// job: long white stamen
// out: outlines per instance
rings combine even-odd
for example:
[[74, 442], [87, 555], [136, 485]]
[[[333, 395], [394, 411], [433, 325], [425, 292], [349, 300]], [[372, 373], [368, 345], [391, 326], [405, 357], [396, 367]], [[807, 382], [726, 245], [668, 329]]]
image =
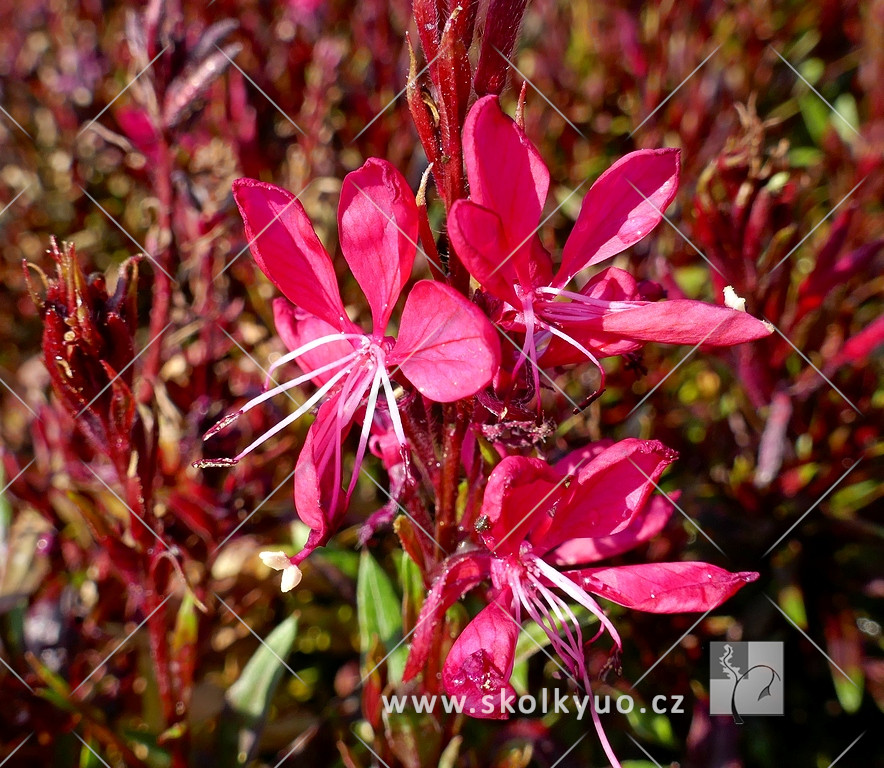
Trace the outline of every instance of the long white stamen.
[[334, 422], [330, 419], [323, 423], [325, 431], [321, 433], [317, 432], [315, 436], [315, 444], [324, 446], [323, 452], [317, 461], [318, 472], [323, 472], [332, 455], [336, 445], [340, 443], [340, 439], [328, 439], [328, 433], [341, 430], [341, 424], [348, 423], [358, 405], [359, 400], [371, 383], [365, 378], [363, 370], [359, 370], [347, 379], [338, 394], [336, 416]]
[[364, 339], [365, 335], [357, 334], [333, 333], [313, 340], [284, 355], [271, 364], [268, 373], [268, 378], [275, 370], [281, 366], [314, 349], [334, 341]]
[[560, 589], [577, 603], [584, 606], [596, 615], [611, 635], [618, 647], [622, 649], [622, 644], [619, 634], [614, 626], [595, 600], [568, 578], [538, 557], [531, 557], [531, 564], [556, 587]]
[[600, 375], [600, 381], [598, 391], [600, 392], [604, 389], [606, 381], [606, 373], [604, 368], [596, 357], [586, 348], [570, 336], [552, 325], [544, 322], [538, 322], [540, 326], [555, 336], [563, 340], [580, 351], [598, 368]]
[[379, 370], [381, 370], [382, 378], [384, 389], [394, 433], [400, 446], [405, 446], [407, 443], [404, 432], [395, 397], [390, 381], [389, 377], [383, 365], [379, 364]]
[[323, 399], [326, 394], [338, 381], [349, 373], [350, 369], [346, 368], [336, 374], [293, 413], [288, 416], [258, 438], [235, 457], [233, 461], [238, 461], [268, 439], [295, 421], [308, 411], [318, 402]]
[[550, 333], [563, 340], [583, 353], [591, 361], [595, 364], [600, 367], [600, 364], [597, 358], [587, 349], [569, 335], [549, 324], [541, 323], [541, 326]]
[[[529, 615], [535, 622], [545, 630], [552, 644], [570, 668], [572, 662], [579, 664], [582, 658], [576, 653], [572, 643], [568, 644], [562, 641], [559, 628], [547, 609], [540, 601], [530, 599], [521, 584], [518, 575], [511, 582], [512, 588]], [[532, 579], [532, 583], [536, 585], [536, 581]]]
[[541, 407], [540, 394], [540, 387], [538, 357], [535, 336], [535, 317], [533, 304], [530, 296], [522, 296], [523, 312], [526, 328], [526, 336], [525, 347], [523, 351], [523, 356], [526, 356], [532, 367], [532, 376], [539, 413]]
[[320, 374], [324, 373], [344, 365], [357, 357], [358, 353], [354, 352], [333, 362], [311, 371], [265, 392], [249, 401], [237, 414], [242, 415], [261, 403], [280, 393], [305, 382]]
[[612, 768], [623, 768], [614, 752], [606, 735], [602, 726], [599, 714], [595, 706], [595, 701], [592, 692], [589, 678], [588, 671], [584, 670], [583, 678], [584, 686], [590, 702], [589, 707], [593, 723], [600, 741], [609, 760]]
[[347, 492], [348, 497], [353, 493], [358, 479], [359, 470], [363, 460], [368, 442], [371, 427], [383, 374], [383, 367], [378, 365], [375, 372], [367, 402], [365, 415], [355, 458], [353, 472]]
[[[577, 302], [606, 311], [615, 312], [624, 311], [643, 306], [648, 302], [636, 300], [609, 300], [592, 297], [575, 292], [549, 287], [543, 287], [535, 290], [540, 293], [545, 293], [558, 296], [562, 296]], [[567, 304], [563, 304], [562, 307], [567, 307]]]
[[[621, 768], [621, 764], [618, 760], [603, 729], [600, 718], [595, 706], [589, 675], [582, 652], [582, 644], [577, 649], [565, 643], [557, 644], [553, 642], [561, 656], [563, 650], [568, 651], [567, 655], [573, 659], [575, 666], [571, 668], [575, 673], [581, 675], [585, 693], [589, 698], [589, 707], [593, 723], [602, 746], [613, 768]], [[559, 582], [559, 578], [569, 581], [539, 558], [531, 558], [532, 565], [536, 566], [550, 579], [549, 569], [558, 577], [550, 580], [554, 582], [568, 594], [582, 604], [586, 604], [583, 599], [578, 599], [571, 593], [570, 589], [565, 589]], [[537, 618], [538, 612], [529, 601], [522, 588], [517, 577], [512, 579], [511, 586], [525, 608], [538, 624], [543, 625]], [[603, 625], [607, 624], [610, 632], [612, 627], [605, 617], [600, 616], [598, 606], [592, 601], [598, 611], [590, 607], [593, 612], [598, 616]], [[570, 613], [579, 634], [580, 630], [576, 618], [568, 607]], [[614, 630], [612, 636], [621, 648], [619, 637]], [[531, 576], [532, 582], [535, 586], [542, 587], [535, 578]], [[553, 605], [561, 601], [554, 597]], [[568, 664], [568, 659], [563, 655], [563, 660]], [[543, 586], [544, 593], [549, 592]], [[588, 598], [584, 593], [583, 597]], [[560, 604], [566, 607], [565, 603]], [[558, 611], [555, 612], [560, 615]]]
[[369, 384], [365, 375], [366, 370], [360, 370], [357, 374], [347, 379], [338, 397], [336, 412], [336, 420], [334, 425], [335, 437], [327, 442], [325, 450], [318, 465], [320, 474], [324, 470], [333, 452], [334, 458], [333, 492], [329, 509], [333, 511], [337, 510], [338, 502], [342, 490], [341, 486], [343, 461], [342, 456], [342, 442], [341, 437], [342, 425], [349, 424], [351, 419]]
[[567, 604], [559, 598], [541, 583], [536, 581], [536, 588], [553, 610], [558, 618], [569, 639], [577, 651], [580, 657], [579, 661], [582, 661], [583, 650], [583, 640], [582, 633], [579, 622], [576, 616]]

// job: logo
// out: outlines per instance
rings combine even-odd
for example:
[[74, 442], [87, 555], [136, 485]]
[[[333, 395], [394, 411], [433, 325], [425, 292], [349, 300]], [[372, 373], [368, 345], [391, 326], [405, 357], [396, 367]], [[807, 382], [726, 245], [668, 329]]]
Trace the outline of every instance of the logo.
[[754, 642], [712, 642], [710, 646], [710, 715], [732, 715], [736, 724], [743, 724], [743, 715], [784, 715], [783, 664], [783, 644], [779, 642]]

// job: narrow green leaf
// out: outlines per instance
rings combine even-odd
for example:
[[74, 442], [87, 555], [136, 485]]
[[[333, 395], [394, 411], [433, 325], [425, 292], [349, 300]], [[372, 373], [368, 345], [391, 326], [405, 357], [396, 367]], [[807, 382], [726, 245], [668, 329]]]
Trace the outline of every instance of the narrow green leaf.
[[172, 638], [172, 651], [176, 655], [196, 644], [198, 631], [198, 620], [196, 614], [194, 597], [192, 592], [186, 591], [177, 615]]
[[373, 637], [377, 637], [382, 643], [388, 653], [393, 651], [388, 659], [388, 678], [395, 684], [401, 682], [407, 650], [404, 644], [393, 650], [401, 638], [402, 626], [401, 603], [388, 576], [366, 549], [361, 555], [357, 584], [357, 610], [360, 635], [360, 645], [363, 655], [371, 646]]
[[794, 623], [805, 630], [808, 626], [807, 615], [803, 595], [800, 586], [794, 584], [783, 587], [780, 591], [779, 596], [779, 604]]
[[437, 763], [441, 749], [441, 734], [436, 718], [432, 714], [407, 711], [403, 713], [383, 713], [386, 740], [393, 752], [405, 768], [419, 768]]
[[243, 765], [251, 759], [258, 744], [274, 693], [287, 669], [282, 660], [290, 653], [297, 634], [297, 615], [292, 615], [273, 630], [245, 665], [238, 679], [230, 688], [224, 697], [229, 710], [225, 719], [233, 721], [238, 730], [236, 741], [236, 760], [233, 764]]
[[854, 714], [859, 710], [862, 703], [864, 688], [864, 675], [862, 669], [854, 667], [846, 671], [850, 674], [851, 680], [846, 679], [839, 671], [832, 669], [831, 673], [837, 697], [842, 707], [847, 713]]
[[102, 763], [96, 753], [100, 754], [100, 745], [94, 742], [87, 747], [85, 744], [81, 745], [79, 761], [78, 762], [79, 768], [102, 768]]

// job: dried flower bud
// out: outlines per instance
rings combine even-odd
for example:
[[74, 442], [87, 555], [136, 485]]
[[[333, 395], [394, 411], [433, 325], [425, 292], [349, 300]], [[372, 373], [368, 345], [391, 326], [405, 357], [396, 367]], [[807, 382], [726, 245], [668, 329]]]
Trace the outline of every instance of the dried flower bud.
[[63, 408], [78, 424], [99, 449], [108, 454], [124, 450], [129, 443], [135, 418], [135, 403], [131, 391], [133, 372], [131, 364], [135, 356], [133, 337], [136, 324], [135, 287], [137, 283], [137, 258], [127, 260], [121, 268], [114, 294], [108, 294], [104, 276], [96, 274], [86, 277], [78, 261], [72, 244], [64, 243], [61, 251], [53, 238], [50, 253], [57, 264], [56, 278], [50, 278], [36, 268], [45, 285], [45, 299], [39, 296], [32, 285], [28, 265], [24, 264], [26, 279], [33, 299], [43, 315], [44, 326], [42, 344], [45, 365], [49, 373], [53, 389]]

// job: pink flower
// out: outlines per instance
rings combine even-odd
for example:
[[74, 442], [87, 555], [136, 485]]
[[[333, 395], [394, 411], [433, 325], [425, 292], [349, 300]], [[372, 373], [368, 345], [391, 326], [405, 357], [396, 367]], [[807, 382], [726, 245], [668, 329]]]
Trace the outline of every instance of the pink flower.
[[481, 98], [469, 112], [464, 131], [464, 151], [471, 198], [455, 202], [448, 217], [449, 236], [461, 260], [482, 287], [500, 302], [495, 318], [505, 327], [526, 333], [523, 357], [547, 367], [589, 359], [597, 365], [605, 382], [598, 358], [632, 351], [649, 341], [685, 344], [732, 345], [766, 336], [771, 332], [762, 322], [739, 310], [692, 300], [648, 301], [642, 296], [633, 278], [621, 269], [608, 268], [577, 291], [565, 290], [572, 278], [587, 267], [606, 261], [642, 239], [661, 221], [678, 188], [679, 151], [675, 149], [640, 150], [626, 155], [604, 172], [589, 189], [556, 271], [537, 234], [549, 186], [549, 170], [523, 130], [502, 112], [494, 95]]
[[[381, 393], [401, 452], [406, 444], [391, 379], [401, 376], [421, 394], [434, 401], [449, 402], [470, 396], [489, 383], [499, 365], [500, 350], [496, 333], [478, 307], [446, 285], [427, 280], [417, 282], [408, 294], [398, 323], [398, 339], [385, 335], [394, 307], [411, 272], [416, 253], [418, 215], [414, 195], [401, 174], [387, 161], [372, 158], [344, 179], [338, 213], [340, 246], [349, 269], [364, 293], [372, 314], [373, 330], [368, 334], [346, 316], [332, 262], [316, 235], [303, 208], [292, 194], [274, 185], [250, 179], [238, 179], [232, 186], [255, 261], [287, 299], [273, 303], [277, 332], [291, 351], [273, 364], [269, 373], [295, 360], [304, 373], [252, 399], [236, 413], [222, 420], [206, 436], [211, 436], [245, 412], [273, 396], [312, 379], [319, 388], [300, 407], [226, 463], [234, 463], [318, 405], [318, 411], [297, 461], [294, 496], [299, 517], [312, 529], [305, 548], [290, 560], [295, 566], [314, 549], [326, 543], [339, 524], [355, 486]], [[342, 487], [342, 443], [355, 420], [362, 423], [353, 473], [346, 491]]]
[[[627, 439], [609, 446], [592, 446], [572, 454], [554, 467], [537, 458], [507, 457], [491, 472], [476, 529], [483, 544], [482, 548], [450, 557], [432, 586], [421, 613], [403, 679], [411, 679], [425, 666], [431, 642], [447, 609], [465, 593], [487, 579], [492, 583], [491, 602], [466, 627], [454, 644], [443, 667], [442, 682], [449, 696], [464, 697], [465, 708], [473, 707], [477, 716], [503, 718], [503, 712], [489, 714], [482, 697], [491, 696], [495, 702], [515, 694], [510, 683], [520, 622], [527, 616], [543, 627], [557, 653], [589, 694], [590, 690], [581, 626], [568, 602], [580, 604], [600, 619], [600, 629], [591, 642], [607, 630], [620, 649], [620, 636], [592, 595], [597, 595], [629, 608], [657, 613], [704, 611], [713, 609], [759, 575], [751, 572], [731, 573], [710, 564], [695, 562], [653, 563], [612, 567], [580, 567], [626, 551], [658, 535], [670, 515], [671, 505], [660, 496], [647, 503], [657, 481], [676, 454], [657, 441]], [[612, 765], [619, 766], [603, 732], [596, 711], [592, 712], [594, 723]]]

